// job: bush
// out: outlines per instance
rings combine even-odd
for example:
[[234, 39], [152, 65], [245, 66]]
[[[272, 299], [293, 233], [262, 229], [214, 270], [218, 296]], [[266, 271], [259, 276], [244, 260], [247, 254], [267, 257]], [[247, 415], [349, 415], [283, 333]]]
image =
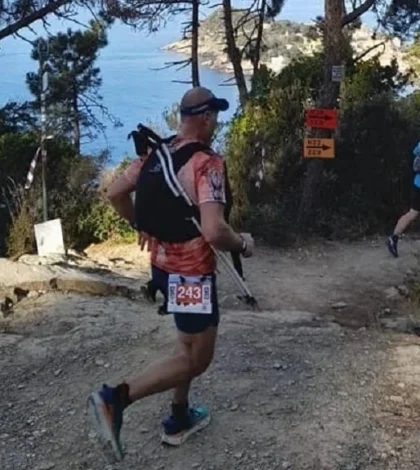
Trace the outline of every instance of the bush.
[[34, 244], [34, 232], [33, 228], [34, 220], [34, 216], [29, 197], [24, 192], [23, 188], [12, 185], [7, 193], [4, 194], [7, 199], [7, 206], [9, 210], [10, 222], [6, 243], [8, 257], [17, 258], [26, 253], [31, 252]]
[[[110, 238], [121, 239], [130, 241], [135, 239], [135, 233], [128, 224], [120, 218], [105, 200], [103, 192], [105, 169], [107, 158], [106, 154], [95, 157], [76, 154], [71, 144], [64, 139], [58, 138], [48, 143], [47, 179], [48, 213], [49, 219], [60, 218], [62, 222], [64, 239], [66, 248], [83, 248], [93, 242], [98, 242]], [[40, 161], [36, 169], [34, 181], [30, 190], [21, 192], [19, 210], [7, 211], [10, 192], [6, 195], [9, 181], [14, 179], [20, 186], [25, 181], [29, 166], [38, 145], [37, 135], [29, 133], [13, 133], [0, 136], [0, 205], [3, 215], [0, 226], [0, 236], [3, 240], [3, 252], [10, 254], [21, 254], [26, 251], [33, 251], [33, 225], [42, 221], [42, 205], [40, 173]], [[123, 160], [115, 174], [127, 166], [130, 160]]]
[[[321, 198], [314, 231], [330, 237], [356, 237], [387, 228], [407, 205], [410, 189], [412, 149], [419, 138], [420, 118], [420, 94], [415, 93], [403, 99], [400, 95], [409, 79], [407, 75], [400, 74], [396, 63], [382, 68], [376, 59], [349, 67], [349, 75], [344, 85], [340, 100], [340, 123], [336, 138], [336, 159], [325, 162], [321, 185]], [[302, 157], [302, 150], [304, 134], [303, 111], [306, 106], [313, 106], [322, 80], [322, 55], [294, 61], [277, 76], [263, 69], [254, 77], [251, 98], [244, 110], [232, 120], [228, 131], [227, 148], [228, 163], [236, 205], [233, 219], [270, 242], [283, 242], [295, 232], [296, 217], [301, 197], [306, 164]], [[262, 168], [264, 173], [263, 181], [259, 181]]]
[[116, 241], [131, 242], [135, 241], [136, 237], [136, 233], [126, 221], [120, 218], [116, 212], [107, 201], [105, 192], [107, 188], [111, 183], [126, 167], [130, 160], [124, 160], [119, 166], [113, 169], [104, 170], [101, 174], [98, 188], [94, 200], [85, 217], [79, 217], [78, 222], [78, 228], [80, 232], [88, 234], [91, 242], [100, 242], [111, 239]]

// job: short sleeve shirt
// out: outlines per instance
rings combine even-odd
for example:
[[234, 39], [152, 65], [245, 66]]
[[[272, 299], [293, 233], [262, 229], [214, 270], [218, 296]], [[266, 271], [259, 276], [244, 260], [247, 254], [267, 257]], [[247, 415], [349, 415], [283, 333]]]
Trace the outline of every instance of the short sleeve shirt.
[[[179, 181], [193, 202], [197, 205], [210, 202], [226, 204], [225, 172], [223, 158], [216, 154], [209, 154], [202, 152], [198, 152], [177, 172]], [[215, 256], [210, 246], [202, 236], [183, 243], [166, 243], [153, 239], [150, 244], [151, 250], [151, 260], [153, 265], [169, 273], [177, 273], [185, 275], [199, 275], [214, 272], [216, 265]], [[124, 175], [131, 184], [135, 185], [145, 159], [138, 158], [125, 171]], [[190, 142], [181, 139], [174, 141], [174, 145], [177, 149]]]

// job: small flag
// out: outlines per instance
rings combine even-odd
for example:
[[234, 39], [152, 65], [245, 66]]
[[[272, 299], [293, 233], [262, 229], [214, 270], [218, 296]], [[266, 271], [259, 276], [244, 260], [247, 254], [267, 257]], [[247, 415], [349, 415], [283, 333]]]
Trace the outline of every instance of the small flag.
[[27, 176], [25, 185], [25, 189], [28, 190], [33, 182], [35, 170], [38, 160], [41, 149], [39, 146], [31, 162], [29, 170]]

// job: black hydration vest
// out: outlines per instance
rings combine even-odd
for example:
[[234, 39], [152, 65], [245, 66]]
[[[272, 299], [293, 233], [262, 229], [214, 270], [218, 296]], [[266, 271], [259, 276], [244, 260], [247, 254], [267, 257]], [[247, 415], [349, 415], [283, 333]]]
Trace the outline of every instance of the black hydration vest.
[[[144, 232], [162, 242], [179, 243], [188, 241], [201, 236], [200, 232], [191, 220], [193, 216], [200, 224], [200, 213], [197, 206], [190, 207], [181, 196], [176, 198], [166, 182], [159, 159], [154, 150], [149, 156], [142, 167], [137, 181], [135, 195], [135, 214], [136, 230]], [[176, 176], [181, 168], [198, 152], [205, 152], [211, 156], [215, 153], [207, 146], [198, 142], [194, 142], [184, 145], [179, 149], [171, 152], [174, 172]], [[226, 197], [225, 216], [227, 221], [232, 207], [232, 194], [227, 175], [225, 171], [225, 187]], [[169, 148], [173, 137], [165, 140]]]

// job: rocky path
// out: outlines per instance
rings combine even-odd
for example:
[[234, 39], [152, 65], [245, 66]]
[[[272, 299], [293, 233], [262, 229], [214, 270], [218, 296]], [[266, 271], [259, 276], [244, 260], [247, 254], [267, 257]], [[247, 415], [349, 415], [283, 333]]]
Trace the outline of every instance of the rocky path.
[[[117, 469], [184, 470], [189, 469], [240, 470], [413, 470], [419, 467], [420, 392], [420, 340], [407, 326], [407, 319], [416, 323], [416, 312], [403, 297], [405, 276], [417, 266], [415, 254], [420, 249], [420, 241], [408, 240], [401, 245], [401, 257], [398, 261], [388, 257], [381, 242], [318, 245], [285, 251], [261, 249], [255, 259], [245, 265], [249, 281], [263, 308], [261, 312], [245, 311], [235, 300], [229, 281], [221, 275], [220, 290], [224, 307], [220, 338], [214, 365], [194, 386], [193, 401], [207, 404], [212, 412], [213, 424], [179, 449], [164, 448], [159, 441], [159, 422], [167, 411], [170, 398], [168, 394], [147, 399], [129, 409], [123, 434], [128, 456], [122, 464], [107, 464], [92, 442], [85, 407], [87, 395], [106, 381], [112, 383], [128, 377], [173, 348], [174, 330], [171, 318], [158, 317], [154, 308], [140, 300], [118, 295], [94, 296], [80, 292], [61, 292], [56, 290], [23, 298], [0, 324], [0, 466], [4, 470], [110, 470]], [[138, 254], [136, 247], [96, 247], [89, 251], [89, 256], [104, 267], [112, 266], [115, 279], [135, 290], [138, 286], [138, 273], [147, 276], [146, 260]], [[96, 270], [96, 274], [109, 282], [110, 276]]]

